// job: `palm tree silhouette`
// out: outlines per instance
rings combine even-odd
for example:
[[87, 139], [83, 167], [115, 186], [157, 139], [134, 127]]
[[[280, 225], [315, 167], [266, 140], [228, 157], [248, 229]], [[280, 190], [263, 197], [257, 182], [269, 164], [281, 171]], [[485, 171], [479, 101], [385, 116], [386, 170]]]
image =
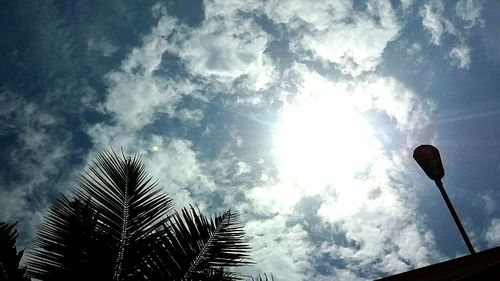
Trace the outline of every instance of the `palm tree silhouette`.
[[23, 254], [23, 250], [18, 252], [15, 245], [18, 234], [14, 228], [16, 224], [8, 224], [4, 222], [0, 222], [0, 280], [17, 281], [26, 281], [30, 279], [25, 276], [26, 271], [26, 267], [20, 267], [19, 264]]
[[[244, 238], [243, 226], [237, 222], [238, 215], [229, 209], [209, 219], [193, 206], [183, 208], [178, 212], [173, 212], [173, 202], [146, 173], [140, 156], [129, 157], [119, 156], [113, 151], [104, 151], [96, 159], [90, 169], [80, 177], [72, 198], [61, 196], [50, 209], [45, 221], [40, 227], [34, 249], [28, 256], [28, 275], [39, 280], [55, 281], [62, 280], [102, 280], [117, 281], [140, 280], [164, 281], [171, 280], [241, 280], [241, 276], [231, 270], [233, 267], [250, 264], [250, 247]], [[18, 267], [20, 256], [11, 259], [18, 263], [7, 263], [10, 269], [18, 269], [23, 277], [24, 271]], [[8, 278], [4, 280], [29, 280], [23, 279]], [[0, 265], [5, 265], [2, 258]], [[12, 237], [8, 242], [12, 244]]]

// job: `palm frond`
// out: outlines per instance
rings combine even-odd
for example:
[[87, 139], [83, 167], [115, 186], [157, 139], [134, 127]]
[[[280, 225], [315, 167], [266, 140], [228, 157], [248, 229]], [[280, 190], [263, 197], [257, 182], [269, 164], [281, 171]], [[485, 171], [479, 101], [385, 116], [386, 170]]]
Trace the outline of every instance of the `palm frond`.
[[199, 272], [194, 272], [184, 279], [182, 280], [185, 281], [232, 281], [239, 280], [239, 279], [238, 275], [234, 273], [228, 272], [223, 268], [225, 267], [217, 267], [215, 268], [209, 268]]
[[252, 281], [274, 281], [274, 277], [271, 273], [269, 276], [265, 273], [261, 274], [260, 273], [255, 277], [250, 277]]
[[106, 226], [99, 223], [101, 216], [90, 206], [90, 200], [69, 199], [62, 195], [54, 204], [49, 211], [46, 220], [40, 227], [34, 250], [30, 254], [28, 262], [30, 275], [36, 279], [53, 281], [64, 280], [110, 280], [113, 254], [114, 250], [106, 241], [110, 239], [110, 233]]
[[26, 277], [26, 267], [20, 267], [20, 261], [24, 252], [22, 251], [17, 252], [16, 245], [16, 240], [18, 236], [17, 230], [15, 230], [15, 224], [9, 224], [4, 222], [0, 222], [0, 280], [11, 281], [26, 281], [30, 280], [29, 277]]
[[[76, 195], [73, 201], [64, 197], [56, 202], [49, 212], [49, 216], [39, 231], [37, 247], [30, 260], [32, 276], [42, 280], [74, 280], [84, 275], [84, 280], [92, 280], [89, 272], [99, 272], [98, 280], [121, 281], [134, 279], [138, 273], [138, 265], [142, 264], [150, 243], [172, 206], [172, 199], [159, 188], [146, 173], [140, 157], [129, 158], [117, 156], [114, 152], [104, 151], [85, 174], [79, 178], [79, 184], [75, 191]], [[68, 279], [62, 276], [73, 276]], [[99, 254], [100, 248], [103, 253]]]
[[226, 268], [252, 263], [249, 257], [250, 247], [244, 239], [243, 227], [237, 221], [238, 215], [230, 210], [217, 215], [209, 219], [193, 207], [185, 208], [169, 217], [168, 213], [172, 207], [172, 199], [159, 188], [146, 173], [140, 157], [136, 156], [131, 158], [117, 156], [115, 152], [104, 151], [85, 174], [80, 177], [75, 197], [71, 199], [62, 196], [50, 209], [46, 220], [40, 229], [34, 250], [29, 257], [30, 275], [43, 281], [76, 280], [130, 281], [134, 280], [165, 281], [170, 280], [186, 281], [217, 280], [224, 281], [241, 280], [240, 276]]
[[109, 242], [116, 250], [113, 280], [118, 281], [127, 280], [134, 277], [137, 273], [137, 265], [141, 263], [147, 249], [145, 249], [149, 237], [165, 218], [172, 207], [172, 199], [159, 188], [146, 173], [140, 156], [130, 157], [119, 157], [112, 151], [105, 151], [98, 156], [94, 164], [86, 174], [80, 178], [77, 197], [91, 197], [92, 206], [100, 215], [103, 223], [109, 227], [112, 238]]
[[[244, 265], [252, 263], [249, 257], [250, 247], [244, 239], [243, 227], [237, 221], [238, 215], [230, 210], [215, 216], [213, 219], [209, 219], [191, 206], [173, 214], [165, 225], [161, 234], [152, 249], [147, 265], [154, 267], [152, 276], [148, 276], [148, 280], [195, 280], [201, 276], [206, 276], [207, 270], [212, 271], [221, 268]], [[238, 280], [237, 276], [230, 272], [221, 272], [225, 274], [219, 275], [219, 280]]]

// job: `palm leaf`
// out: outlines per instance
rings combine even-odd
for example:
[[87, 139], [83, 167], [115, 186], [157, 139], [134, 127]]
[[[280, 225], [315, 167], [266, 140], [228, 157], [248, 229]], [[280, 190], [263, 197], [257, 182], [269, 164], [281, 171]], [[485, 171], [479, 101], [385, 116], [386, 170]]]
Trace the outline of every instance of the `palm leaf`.
[[99, 214], [91, 207], [89, 198], [85, 202], [78, 199], [71, 200], [66, 197], [61, 196], [50, 209], [46, 220], [39, 230], [35, 248], [31, 254], [28, 262], [30, 275], [36, 279], [53, 281], [60, 280], [111, 280], [105, 276], [111, 276], [112, 261], [114, 249], [106, 242], [110, 237], [110, 233], [105, 226], [99, 223]]
[[[172, 200], [168, 195], [163, 193], [146, 173], [140, 157], [129, 158], [117, 156], [114, 152], [105, 151], [99, 155], [94, 163], [86, 173], [79, 178], [79, 184], [75, 191], [76, 198], [73, 205], [66, 199], [59, 200], [51, 210], [47, 222], [43, 225], [39, 234], [38, 248], [34, 253], [31, 262], [33, 275], [42, 280], [58, 280], [51, 276], [68, 276], [79, 274], [81, 270], [85, 271], [90, 264], [87, 260], [87, 252], [103, 246], [104, 254], [95, 258], [101, 267], [102, 271], [98, 280], [111, 280], [115, 281], [136, 280], [144, 272], [140, 272], [138, 266], [142, 264], [157, 231], [155, 231], [166, 217], [172, 206]], [[87, 213], [78, 211], [82, 202], [87, 202]], [[85, 240], [86, 244], [78, 245], [79, 238]], [[87, 236], [79, 237], [78, 231]], [[65, 280], [75, 280], [71, 278]]]
[[4, 222], [0, 222], [0, 280], [11, 281], [26, 281], [31, 280], [25, 276], [26, 271], [26, 267], [20, 267], [19, 264], [23, 254], [23, 251], [17, 252], [16, 245], [16, 241], [18, 234], [15, 228], [15, 224], [9, 224]]
[[148, 238], [166, 217], [168, 212], [172, 207], [172, 199], [159, 188], [145, 172], [141, 157], [137, 156], [133, 158], [119, 157], [112, 151], [104, 151], [86, 174], [80, 178], [80, 187], [77, 191], [77, 196], [83, 197], [90, 196], [94, 207], [102, 217], [102, 222], [109, 227], [112, 238], [110, 242], [116, 250], [115, 262], [113, 272], [113, 280], [118, 281], [133, 279], [138, 273], [137, 265], [141, 264], [142, 260], [147, 252]]
[[263, 274], [259, 274], [254, 278], [255, 277], [250, 277], [252, 281], [274, 281], [274, 277], [271, 273], [270, 275], [270, 279], [269, 276], [265, 273]]
[[169, 219], [168, 223], [164, 225], [162, 232], [152, 249], [147, 265], [155, 268], [150, 271], [152, 275], [146, 278], [150, 280], [238, 280], [237, 276], [231, 272], [224, 272], [224, 268], [252, 263], [249, 257], [250, 247], [244, 239], [243, 227], [236, 222], [238, 215], [229, 210], [210, 220], [192, 207], [174, 213]]
[[52, 207], [45, 222], [40, 229], [35, 249], [29, 260], [31, 275], [41, 280], [57, 281], [62, 280], [103, 280], [107, 281], [152, 280], [164, 281], [177, 280], [189, 281], [214, 280], [227, 281], [240, 279], [236, 273], [230, 272], [227, 268], [251, 263], [249, 256], [250, 248], [244, 239], [243, 227], [237, 223], [238, 215], [229, 210], [209, 219], [193, 208], [185, 208], [169, 217], [167, 215], [172, 206], [172, 199], [162, 192], [145, 172], [140, 157], [129, 158], [119, 157], [112, 151], [104, 151], [85, 174], [80, 177], [75, 198], [70, 200], [63, 196]]
[[234, 273], [225, 271], [224, 267], [217, 267], [213, 268], [205, 269], [199, 272], [194, 272], [184, 279], [182, 280], [185, 281], [232, 281], [239, 280], [238, 275]]

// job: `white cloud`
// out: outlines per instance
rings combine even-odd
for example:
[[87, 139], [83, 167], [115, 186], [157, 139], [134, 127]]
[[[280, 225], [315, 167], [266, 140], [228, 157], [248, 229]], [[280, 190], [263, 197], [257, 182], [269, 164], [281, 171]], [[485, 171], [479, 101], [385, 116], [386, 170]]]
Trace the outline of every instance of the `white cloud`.
[[430, 42], [435, 45], [440, 45], [442, 36], [446, 33], [460, 37], [460, 31], [456, 29], [455, 25], [448, 19], [444, 15], [445, 9], [442, 0], [431, 0], [422, 7], [420, 11], [420, 15], [422, 18], [422, 24], [426, 30], [430, 33], [431, 37]]
[[297, 34], [292, 42], [293, 49], [304, 56], [303, 51], [311, 51], [316, 58], [335, 64], [343, 73], [357, 76], [364, 72], [374, 70], [379, 63], [384, 50], [388, 43], [397, 37], [400, 26], [389, 2], [383, 1], [369, 1], [365, 12], [354, 11], [351, 1], [334, 1], [306, 2], [291, 0], [275, 2], [267, 6], [267, 12], [272, 19], [280, 23], [284, 23]]
[[213, 14], [207, 12], [207, 17], [201, 26], [197, 29], [191, 31], [187, 36], [186, 41], [182, 42], [179, 51], [179, 56], [185, 61], [190, 72], [193, 74], [215, 79], [220, 82], [227, 83], [231, 82], [239, 77], [246, 77], [246, 81], [251, 89], [257, 90], [266, 87], [273, 77], [274, 68], [271, 61], [264, 52], [269, 38], [267, 34], [261, 29], [257, 25], [252, 19], [234, 15], [227, 15]]
[[430, 100], [421, 98], [414, 92], [407, 88], [395, 78], [375, 75], [366, 75], [362, 79], [342, 80], [333, 82], [322, 76], [298, 64], [293, 69], [301, 75], [297, 82], [302, 84], [303, 89], [301, 94], [307, 95], [322, 94], [326, 95], [329, 94], [343, 96], [348, 99], [348, 103], [353, 105], [358, 110], [362, 112], [367, 112], [371, 110], [377, 111], [386, 115], [394, 121], [397, 129], [402, 131], [422, 129], [428, 125], [430, 116], [435, 109], [434, 103]]
[[[205, 174], [196, 157], [196, 153], [192, 150], [190, 142], [180, 139], [167, 139], [163, 140], [158, 136], [153, 137], [154, 142], [160, 149], [156, 152], [147, 154], [145, 158], [145, 164], [148, 171], [157, 180], [167, 193], [171, 194], [176, 202], [176, 206], [179, 207], [195, 203], [199, 206], [201, 210], [206, 210], [211, 203], [208, 196], [215, 191], [215, 187], [209, 176]], [[193, 201], [192, 197], [196, 197], [197, 201]]]
[[500, 219], [496, 218], [492, 219], [486, 231], [485, 238], [487, 242], [490, 247], [498, 246], [500, 243]]
[[[102, 149], [123, 147], [126, 153], [142, 152], [148, 172], [173, 196], [178, 207], [195, 202], [204, 210], [211, 210], [221, 204], [249, 212], [246, 227], [257, 265], [246, 272], [272, 272], [282, 280], [361, 280], [374, 272], [394, 273], [425, 265], [440, 258], [433, 237], [416, 215], [417, 197], [404, 176], [407, 170], [408, 148], [429, 124], [436, 104], [423, 98], [393, 77], [382, 77], [374, 72], [380, 64], [386, 47], [399, 36], [404, 20], [397, 18], [401, 11], [394, 11], [389, 1], [369, 0], [364, 10], [355, 9], [352, 0], [312, 1], [287, 0], [255, 1], [206, 0], [204, 20], [193, 29], [183, 25], [158, 3], [152, 12], [159, 23], [125, 59], [120, 66], [106, 76], [108, 88], [106, 100], [101, 106], [102, 111], [113, 116], [111, 122], [92, 125], [87, 132], [92, 140], [94, 150], [88, 156], [90, 161]], [[327, 121], [321, 129], [339, 129], [324, 140], [317, 138], [308, 143], [309, 151], [288, 153], [294, 161], [313, 151], [321, 161], [301, 162], [288, 171], [264, 146], [258, 152], [251, 131], [248, 135], [239, 134], [221, 119], [206, 121], [213, 116], [201, 108], [181, 108], [185, 97], [208, 103], [217, 94], [222, 104], [242, 115], [241, 109], [265, 109], [270, 118], [294, 110], [297, 104], [312, 97], [323, 96], [340, 104], [326, 104], [312, 120], [325, 123], [325, 116], [339, 118]], [[47, 179], [46, 174], [57, 169], [69, 154], [68, 137], [58, 140], [48, 131], [60, 122], [57, 118], [29, 103], [16, 101], [3, 108], [6, 116], [20, 111], [27, 129], [18, 131], [20, 148], [13, 151], [11, 159], [27, 170], [35, 170], [33, 178], [25, 181], [27, 187], [0, 191], [0, 206], [7, 206], [6, 210], [0, 210], [0, 219], [22, 213], [36, 221], [40, 214], [27, 212], [26, 195]], [[447, 19], [442, 0], [431, 0], [420, 9], [423, 26], [430, 35], [430, 44], [441, 45], [445, 34], [453, 34], [461, 44], [445, 52], [456, 67], [467, 69], [471, 61], [466, 36]], [[171, 137], [169, 132], [151, 134], [148, 125], [163, 118], [180, 120], [182, 125], [205, 129], [204, 138], [220, 142], [207, 156], [200, 153], [210, 142], [196, 146], [187, 137]], [[269, 16], [280, 36], [289, 36], [291, 57], [295, 61], [280, 78], [271, 57], [265, 52], [273, 38], [257, 20], [261, 16]], [[329, 236], [312, 242], [307, 222], [296, 224], [292, 219], [306, 216], [296, 208], [302, 198], [318, 196], [316, 219], [336, 231], [331, 235], [341, 236], [348, 242], [340, 244]], [[469, 0], [460, 0], [455, 7], [456, 14], [470, 26], [480, 22], [481, 3]], [[165, 54], [171, 54], [188, 73], [182, 79], [157, 75]], [[314, 276], [312, 260], [324, 255], [347, 262], [346, 266], [332, 265], [332, 276]], [[500, 243], [500, 220], [494, 219], [484, 236], [491, 245]], [[320, 62], [327, 72], [333, 66], [344, 74], [331, 79], [306, 66], [310, 62]], [[116, 49], [105, 41], [89, 40], [89, 48], [110, 56]], [[347, 135], [337, 150], [317, 148], [312, 145], [341, 140], [341, 135]], [[356, 161], [347, 162], [347, 145], [359, 146]], [[409, 55], [423, 55], [421, 43], [415, 43], [406, 50]], [[364, 118], [361, 134], [350, 134], [359, 116]], [[17, 130], [16, 124], [0, 123], [0, 134]], [[385, 123], [378, 131], [370, 130], [371, 122], [381, 116]], [[330, 110], [354, 110], [352, 115], [328, 115]], [[402, 9], [406, 10], [414, 1], [401, 0]], [[484, 208], [491, 214], [497, 206], [491, 203]], [[266, 160], [251, 158], [259, 153], [265, 154]], [[300, 170], [310, 171], [304, 181]], [[270, 132], [276, 129], [275, 124], [268, 124]], [[273, 104], [265, 104], [269, 99], [279, 100]], [[215, 192], [218, 202], [211, 202]], [[221, 131], [230, 135], [227, 141]]]
[[445, 20], [446, 20], [443, 16], [444, 8], [443, 3], [439, 0], [434, 0], [424, 5], [420, 12], [421, 17], [422, 15], [422, 23], [424, 27], [431, 35], [431, 43], [435, 45], [440, 45], [442, 35], [445, 31]]
[[319, 279], [322, 280], [326, 281], [329, 280], [333, 280], [354, 281], [367, 281], [367, 279], [359, 277], [357, 274], [350, 270], [342, 269], [335, 269], [334, 272], [334, 276], [332, 277], [328, 277], [324, 279]]
[[422, 50], [422, 46], [418, 43], [414, 43], [407, 49], [407, 53], [410, 55], [418, 55]]
[[368, 78], [360, 82], [353, 92], [362, 99], [363, 93], [368, 93], [372, 100], [371, 106], [366, 110], [373, 109], [385, 114], [393, 119], [396, 124], [396, 128], [404, 132], [410, 130], [419, 130], [425, 128], [429, 123], [431, 115], [436, 106], [431, 100], [425, 100], [420, 98], [403, 84], [394, 78], [386, 77], [369, 76]]
[[27, 101], [21, 97], [9, 92], [3, 92], [0, 96], [0, 102], [3, 106], [0, 112], [0, 117], [4, 123], [3, 133], [13, 134], [16, 141], [16, 145], [13, 149], [9, 150], [9, 162], [6, 166], [16, 167], [17, 177], [13, 182], [22, 186], [25, 191], [29, 193], [40, 184], [59, 172], [58, 169], [64, 162], [69, 153], [68, 146], [71, 137], [66, 132], [57, 129], [61, 120], [35, 104]]
[[[191, 143], [184, 139], [153, 135], [149, 134], [145, 135], [140, 133], [132, 128], [120, 125], [112, 126], [98, 125], [88, 129], [88, 134], [92, 137], [94, 144], [94, 150], [88, 156], [88, 162], [94, 159], [98, 153], [104, 149], [108, 149], [112, 148], [116, 151], [123, 147], [125, 154], [132, 155], [139, 152], [143, 157], [143, 161], [149, 174], [156, 180], [157, 180], [163, 189], [175, 199], [176, 207], [180, 207], [195, 203], [199, 206], [201, 210], [205, 210], [210, 204], [208, 195], [213, 192], [215, 187], [212, 181], [198, 161], [196, 153], [192, 150]], [[153, 145], [158, 147], [157, 151], [152, 150]], [[199, 198], [194, 202], [193, 197]]]
[[237, 175], [241, 175], [250, 173], [252, 169], [252, 167], [248, 164], [242, 161], [238, 161], [237, 164]]
[[352, 2], [348, 0], [332, 1], [317, 1], [309, 2], [297, 0], [286, 0], [284, 1], [270, 1], [265, 8], [268, 15], [275, 21], [281, 23], [287, 23], [292, 28], [298, 28], [302, 21], [311, 25], [316, 29], [327, 29], [330, 22], [329, 19], [333, 21], [339, 21], [348, 17], [352, 12]]
[[409, 8], [413, 3], [413, 0], [401, 0], [401, 2], [403, 10], [405, 10]]
[[293, 208], [300, 200], [304, 196], [304, 192], [301, 187], [294, 186], [293, 183], [270, 182], [272, 183], [266, 183], [261, 186], [257, 186], [248, 191], [247, 198], [253, 202], [254, 207], [254, 212], [262, 214], [289, 214], [292, 212]]
[[[155, 7], [154, 11], [160, 19], [158, 23], [152, 30], [151, 35], [144, 37], [143, 44], [133, 50], [124, 60], [119, 68], [106, 75], [109, 87], [106, 102], [101, 105], [102, 110], [107, 113], [111, 113], [114, 122], [110, 124], [99, 123], [89, 127], [87, 131], [93, 142], [93, 149], [88, 156], [89, 161], [95, 158], [97, 152], [111, 148], [117, 150], [124, 149], [125, 154], [141, 153], [147, 170], [174, 199], [177, 207], [195, 203], [203, 210], [207, 208], [210, 204], [208, 195], [214, 191], [214, 185], [200, 164], [190, 142], [182, 138], [168, 136], [168, 132], [161, 136], [143, 132], [144, 127], [161, 118], [177, 118], [182, 121], [184, 125], [195, 126], [204, 118], [204, 112], [199, 108], [180, 108], [179, 103], [185, 95], [204, 100], [197, 93], [197, 86], [189, 81], [159, 76], [155, 72], [159, 67], [164, 53], [168, 52], [176, 54], [179, 42], [183, 40], [183, 35], [170, 35], [186, 28], [167, 15], [159, 7]], [[192, 197], [199, 198], [194, 203]], [[151, 150], [156, 145], [156, 151]]]
[[[358, 168], [335, 173], [337, 167], [349, 165], [342, 153], [329, 154], [327, 149], [317, 156], [326, 158], [315, 162], [287, 158], [288, 162], [297, 160], [299, 167], [288, 174], [280, 166], [278, 176], [249, 190], [247, 194], [253, 205], [252, 210], [261, 215], [275, 215], [292, 216], [296, 215], [294, 207], [305, 196], [320, 196], [322, 202], [317, 213], [324, 223], [333, 225], [350, 241], [356, 245], [347, 246], [325, 242], [322, 250], [333, 258], [345, 260], [352, 267], [343, 269], [339, 268], [335, 270], [336, 274], [352, 280], [361, 279], [357, 272], [375, 270], [389, 274], [403, 271], [428, 264], [441, 258], [432, 248], [435, 248], [433, 236], [416, 216], [416, 194], [407, 189], [412, 183], [404, 182], [395, 185], [393, 178], [400, 178], [406, 167], [403, 160], [402, 149], [406, 150], [407, 143], [401, 143], [392, 148], [384, 146], [369, 137], [362, 138], [363, 145], [370, 148], [370, 153], [362, 155], [371, 157], [366, 162], [356, 161]], [[351, 105], [357, 110], [368, 115], [373, 112], [384, 114], [393, 120], [392, 128], [403, 134], [415, 135], [429, 124], [430, 117], [435, 107], [430, 101], [422, 99], [394, 78], [367, 75], [360, 79], [332, 81], [310, 70], [306, 67], [296, 64], [293, 69], [295, 73], [299, 91], [294, 100], [299, 100], [303, 97], [323, 95], [338, 97], [339, 105], [331, 105], [331, 111], [337, 110], [337, 106], [349, 109]], [[305, 171], [311, 170], [312, 176], [305, 175], [307, 180], [301, 181]], [[331, 130], [335, 131], [335, 122], [329, 119]], [[303, 148], [309, 155], [315, 148]], [[328, 173], [317, 172], [329, 166]], [[298, 151], [288, 151], [289, 154], [300, 155]], [[353, 118], [349, 117], [349, 121], [352, 127]], [[371, 146], [372, 141], [379, 144]]]
[[[405, 271], [409, 269], [426, 265], [437, 259], [437, 255], [433, 252], [434, 244], [433, 235], [425, 229], [415, 215], [415, 206], [408, 200], [402, 197], [400, 193], [405, 192], [403, 186], [392, 186], [388, 179], [385, 184], [376, 185], [373, 179], [369, 178], [355, 185], [333, 187], [335, 197], [328, 198], [318, 211], [319, 215], [328, 223], [334, 224], [345, 233], [346, 238], [354, 242], [356, 246], [346, 246], [332, 245], [324, 250], [334, 257], [346, 261], [354, 268], [374, 268], [386, 273], [393, 273]], [[371, 175], [368, 177], [377, 177], [377, 175]], [[375, 187], [376, 193], [373, 193]]]
[[117, 47], [113, 45], [109, 42], [103, 39], [92, 38], [87, 41], [87, 43], [88, 49], [94, 51], [100, 52], [103, 56], [109, 57], [113, 55], [118, 49]]
[[122, 63], [121, 69], [125, 72], [144, 73], [149, 76], [158, 67], [161, 62], [163, 52], [174, 52], [178, 38], [174, 36], [169, 40], [169, 36], [174, 35], [178, 31], [183, 31], [184, 27], [175, 18], [165, 15], [158, 21], [157, 25], [153, 27], [149, 36], [144, 37], [142, 46], [133, 49], [126, 59]]
[[159, 114], [164, 114], [168, 116], [173, 116], [175, 112], [175, 104], [181, 100], [182, 96], [197, 89], [193, 85], [184, 81], [176, 81], [153, 77], [149, 75], [138, 75], [125, 72], [110, 73], [109, 78], [112, 82], [112, 88], [110, 88], [105, 107], [107, 111], [113, 113], [118, 121], [122, 122], [131, 127], [140, 128], [152, 122], [157, 118]]
[[[298, 90], [295, 97], [321, 95], [339, 97], [360, 114], [381, 114], [391, 120], [391, 129], [405, 136], [416, 135], [427, 125], [434, 106], [430, 101], [422, 99], [396, 79], [367, 73], [376, 68], [388, 43], [399, 35], [400, 25], [389, 3], [382, 1], [370, 1], [365, 11], [354, 11], [350, 1], [312, 2], [291, 1], [268, 2], [244, 1], [206, 1], [205, 20], [196, 28], [190, 30], [164, 14], [152, 33], [166, 35], [170, 40], [151, 35], [125, 59], [120, 68], [108, 74], [109, 90], [103, 110], [112, 114], [117, 122], [110, 125], [98, 124], [88, 130], [96, 149], [123, 146], [127, 152], [142, 152], [149, 171], [181, 206], [194, 200], [204, 209], [212, 207], [209, 195], [216, 190], [224, 204], [231, 204], [236, 209], [249, 211], [250, 220], [246, 224], [257, 266], [247, 272], [271, 272], [285, 280], [303, 280], [313, 275], [311, 261], [318, 242], [309, 240], [307, 228], [290, 222], [297, 215], [296, 205], [304, 196], [319, 196], [321, 200], [318, 215], [325, 224], [336, 226], [340, 234], [358, 246], [325, 244], [324, 252], [335, 258], [341, 258], [351, 263], [353, 267], [333, 269], [334, 274], [347, 280], [362, 280], [358, 272], [364, 268], [392, 273], [427, 264], [436, 258], [432, 236], [415, 216], [415, 194], [407, 191], [409, 183], [393, 184], [392, 178], [401, 176], [404, 171], [400, 154], [407, 145], [404, 141], [391, 148], [382, 147], [382, 141], [374, 139], [358, 141], [374, 144], [364, 170], [327, 178], [312, 187], [294, 178], [290, 179], [273, 163], [261, 163], [276, 174], [258, 173], [254, 163], [240, 158], [242, 145], [253, 140], [231, 133], [229, 144], [223, 146], [212, 159], [200, 159], [189, 140], [146, 134], [141, 130], [158, 118], [179, 118], [187, 125], [195, 125], [208, 115], [200, 109], [179, 109], [181, 98], [189, 95], [209, 101], [211, 93], [205, 93], [206, 86], [215, 87], [222, 84], [230, 90], [235, 81], [245, 80], [244, 93], [239, 93], [238, 98], [226, 101], [231, 105], [245, 99], [240, 96], [251, 96], [243, 102], [247, 106], [261, 107], [264, 100], [260, 90], [271, 84], [277, 77], [270, 59], [263, 53], [271, 39], [251, 17], [241, 16], [247, 11], [265, 12], [275, 23], [284, 24], [295, 37], [291, 38], [292, 51], [299, 56], [311, 51], [317, 59], [335, 64], [337, 68], [355, 78], [333, 81], [297, 62], [287, 72], [297, 79], [285, 82]], [[185, 82], [154, 75], [165, 51], [178, 56], [191, 76]], [[229, 131], [225, 124], [213, 123], [207, 126], [207, 137], [220, 126]], [[282, 103], [288, 104], [294, 95], [275, 93]], [[231, 185], [243, 177], [250, 177], [253, 172], [258, 180]], [[339, 166], [339, 160], [327, 154], [327, 163]], [[152, 145], [158, 146], [158, 151], [150, 152]]]
[[[40, 106], [25, 100], [22, 96], [8, 91], [0, 92], [0, 103], [2, 107], [0, 111], [0, 118], [3, 122], [0, 126], [2, 133], [9, 135], [13, 143], [6, 156], [8, 162], [3, 164], [4, 169], [0, 173], [2, 177], [0, 196], [0, 221], [20, 221], [19, 228], [20, 232], [24, 234], [24, 239], [33, 237], [37, 226], [44, 211], [46, 189], [40, 189], [50, 183], [53, 187], [53, 191], [65, 191], [69, 187], [68, 180], [72, 175], [62, 172], [62, 167], [66, 164], [71, 153], [70, 148], [71, 136], [59, 127], [62, 122], [60, 118], [48, 112]], [[32, 207], [33, 193], [42, 199], [38, 202], [42, 207], [36, 208]], [[14, 169], [8, 176], [3, 173], [9, 169]]]
[[467, 46], [463, 45], [459, 45], [452, 48], [449, 53], [449, 57], [453, 65], [456, 65], [458, 68], [467, 69], [469, 68], [471, 62], [470, 55], [470, 48]]
[[483, 6], [482, 1], [478, 0], [461, 0], [456, 3], [455, 10], [456, 14], [463, 20], [467, 22], [467, 28], [474, 26], [478, 21], [481, 22], [480, 18]]
[[118, 121], [132, 128], [140, 128], [154, 121], [160, 114], [172, 116], [175, 114], [175, 104], [179, 102], [183, 95], [189, 94], [197, 90], [195, 85], [184, 80], [175, 80], [171, 78], [157, 77], [154, 72], [160, 64], [163, 53], [172, 51], [177, 48], [162, 37], [156, 36], [158, 34], [171, 34], [178, 24], [174, 19], [165, 16], [161, 19], [156, 27], [152, 31], [152, 35], [144, 38], [143, 46], [134, 49], [131, 53], [122, 63], [121, 68], [106, 75], [109, 86], [107, 98], [106, 102], [103, 106], [105, 111], [113, 114]]
[[480, 206], [483, 208], [486, 214], [491, 215], [497, 210], [498, 206], [496, 201], [493, 196], [492, 192], [491, 190], [487, 192], [482, 194], [479, 194], [480, 201], [479, 202]]
[[193, 125], [199, 125], [199, 122], [203, 119], [204, 115], [202, 110], [200, 109], [195, 109], [191, 110], [189, 109], [183, 108], [178, 111], [177, 110], [176, 117], [178, 118], [182, 121]]
[[458, 17], [462, 19], [465, 23], [458, 21], [452, 22], [446, 18], [444, 3], [440, 0], [431, 0], [424, 5], [420, 10], [420, 14], [424, 28], [431, 34], [430, 43], [437, 46], [441, 45], [443, 35], [450, 34], [452, 39], [458, 41], [452, 49], [448, 51], [447, 56], [450, 60], [451, 64], [462, 69], [468, 69], [471, 63], [470, 52], [470, 47], [466, 44], [470, 35], [470, 28], [478, 22], [482, 22], [481, 17], [482, 1], [462, 0], [458, 2], [455, 7], [455, 12]]
[[[126, 149], [130, 147], [130, 148], [138, 146], [135, 143], [139, 138], [136, 131], [132, 128], [126, 126], [120, 123], [113, 126], [99, 123], [92, 126], [87, 129], [87, 134], [92, 138], [93, 147], [96, 151], [89, 153], [88, 157], [88, 161], [90, 164], [92, 159], [96, 159], [97, 153], [105, 149], [119, 149], [122, 147]], [[135, 151], [132, 150], [130, 151], [126, 151], [127, 153]]]
[[307, 279], [306, 274], [311, 268], [310, 260], [311, 250], [311, 246], [307, 241], [307, 232], [299, 225], [288, 225], [286, 216], [278, 215], [267, 219], [263, 219], [248, 221], [245, 226], [245, 230], [250, 242], [252, 249], [252, 257], [256, 262], [256, 266], [245, 270], [247, 274], [255, 276], [259, 272], [273, 273], [280, 280], [298, 281]]
[[0, 204], [2, 207], [0, 214], [0, 221], [14, 221], [19, 220], [22, 213], [26, 211], [27, 207], [26, 196], [26, 191], [21, 188], [17, 188], [10, 191], [6, 190], [0, 190]]

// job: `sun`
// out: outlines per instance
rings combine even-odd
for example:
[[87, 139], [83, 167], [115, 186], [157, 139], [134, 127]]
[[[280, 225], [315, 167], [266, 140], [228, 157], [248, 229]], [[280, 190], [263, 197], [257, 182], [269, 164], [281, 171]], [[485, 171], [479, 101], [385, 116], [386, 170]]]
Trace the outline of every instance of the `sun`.
[[347, 96], [324, 95], [310, 95], [286, 106], [277, 125], [273, 140], [274, 150], [279, 169], [280, 177], [301, 184], [305, 184], [310, 186], [331, 184], [340, 180], [354, 177], [356, 173], [362, 171], [374, 159], [375, 153], [373, 148], [377, 143], [374, 137], [372, 128], [368, 121], [356, 107], [353, 101]]

